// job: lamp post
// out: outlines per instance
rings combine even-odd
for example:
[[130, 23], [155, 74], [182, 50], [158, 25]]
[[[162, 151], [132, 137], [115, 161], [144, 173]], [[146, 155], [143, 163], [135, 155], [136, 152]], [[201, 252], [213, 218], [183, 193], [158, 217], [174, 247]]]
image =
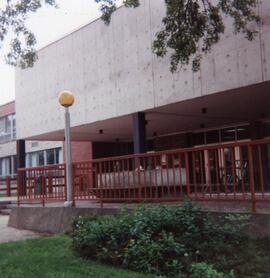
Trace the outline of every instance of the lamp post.
[[65, 108], [65, 144], [66, 164], [66, 184], [67, 190], [66, 188], [67, 194], [67, 199], [65, 203], [64, 204], [65, 207], [72, 207], [73, 205], [73, 197], [71, 179], [71, 150], [70, 129], [70, 118], [69, 107], [73, 105], [74, 101], [75, 100], [72, 92], [68, 91], [61, 91], [58, 98], [60, 104]]

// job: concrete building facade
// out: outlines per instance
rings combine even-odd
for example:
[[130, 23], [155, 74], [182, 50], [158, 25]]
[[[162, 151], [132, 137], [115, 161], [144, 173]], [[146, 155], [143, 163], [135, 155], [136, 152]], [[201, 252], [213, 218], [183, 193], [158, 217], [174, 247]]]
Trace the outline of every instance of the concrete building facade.
[[[0, 106], [0, 178], [4, 178], [7, 176], [15, 177], [17, 173], [18, 162], [17, 159], [17, 151], [16, 140], [17, 136], [16, 132], [17, 128], [15, 108], [15, 101]], [[25, 166], [28, 167], [41, 166], [46, 165], [63, 163], [65, 159], [64, 154], [64, 146], [63, 141], [27, 141], [25, 145], [25, 150], [26, 154], [25, 159]], [[72, 145], [73, 161], [79, 161], [91, 158], [91, 143], [86, 142], [84, 143], [73, 142]]]
[[210, 54], [203, 58], [200, 71], [194, 73], [190, 66], [183, 67], [173, 74], [169, 71], [171, 57], [159, 58], [152, 53], [151, 47], [156, 33], [162, 26], [161, 20], [165, 13], [164, 0], [142, 0], [140, 8], [134, 9], [119, 8], [113, 15], [111, 23], [108, 27], [101, 20], [97, 20], [40, 50], [38, 54], [39, 58], [34, 67], [26, 70], [16, 69], [16, 92], [17, 136], [18, 140], [47, 140], [64, 141], [64, 113], [57, 100], [58, 92], [67, 88], [75, 93], [76, 102], [71, 108], [72, 141], [92, 142], [92, 153], [94, 158], [108, 156], [159, 150], [224, 142], [256, 139], [270, 136], [269, 114], [270, 88], [270, 2], [263, 0], [258, 5], [258, 13], [262, 19], [262, 24], [253, 28], [258, 28], [259, 32], [255, 40], [249, 43], [241, 34], [235, 36], [232, 24], [227, 20], [227, 28], [219, 43], [213, 48]]
[[[17, 168], [16, 138], [17, 137], [16, 133], [17, 127], [16, 120], [15, 105], [15, 101], [0, 106], [0, 177], [12, 176], [12, 177], [16, 176]], [[27, 141], [26, 146], [26, 166], [28, 167], [41, 165], [45, 165], [63, 162], [63, 142], [37, 141]]]

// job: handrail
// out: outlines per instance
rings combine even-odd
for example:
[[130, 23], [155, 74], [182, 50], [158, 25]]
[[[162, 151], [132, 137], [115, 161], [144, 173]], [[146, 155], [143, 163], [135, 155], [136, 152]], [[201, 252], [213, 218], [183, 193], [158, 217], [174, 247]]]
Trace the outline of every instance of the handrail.
[[[101, 202], [159, 201], [180, 201], [186, 196], [194, 200], [215, 201], [238, 201], [251, 202], [255, 212], [257, 202], [270, 201], [270, 164], [266, 166], [265, 161], [270, 161], [270, 139], [262, 139], [260, 140], [222, 143], [186, 148], [104, 158], [72, 163], [73, 200], [88, 200], [97, 199]], [[52, 165], [18, 169], [18, 200], [43, 200], [65, 200], [66, 196], [65, 171], [65, 164]]]

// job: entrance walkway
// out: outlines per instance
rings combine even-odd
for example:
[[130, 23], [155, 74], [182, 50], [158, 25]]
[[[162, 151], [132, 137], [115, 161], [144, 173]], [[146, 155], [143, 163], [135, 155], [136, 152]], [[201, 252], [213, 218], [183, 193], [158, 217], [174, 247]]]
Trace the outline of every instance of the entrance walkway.
[[5, 242], [22, 240], [34, 238], [39, 236], [40, 235], [31, 231], [21, 230], [20, 230], [6, 226], [8, 225], [9, 216], [1, 216], [0, 214], [0, 243], [4, 243]]

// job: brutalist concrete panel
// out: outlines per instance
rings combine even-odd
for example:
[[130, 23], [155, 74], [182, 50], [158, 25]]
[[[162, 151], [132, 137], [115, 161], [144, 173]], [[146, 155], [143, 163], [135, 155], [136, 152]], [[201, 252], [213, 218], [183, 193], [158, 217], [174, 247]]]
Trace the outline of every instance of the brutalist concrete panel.
[[[63, 110], [59, 105], [57, 99], [58, 92], [63, 89], [73, 90], [76, 95], [76, 101], [71, 110], [73, 127], [129, 114], [136, 111], [141, 111], [155, 107], [188, 99], [260, 82], [270, 79], [269, 57], [270, 23], [265, 20], [262, 27], [262, 32], [255, 42], [250, 43], [241, 35], [236, 36], [232, 33], [233, 25], [228, 26], [219, 44], [214, 47], [212, 52], [203, 58], [201, 71], [195, 74], [191, 70], [190, 66], [184, 67], [174, 75], [170, 73], [170, 52], [163, 60], [151, 52], [151, 46], [156, 32], [162, 28], [162, 19], [165, 14], [164, 0], [144, 0], [139, 8], [135, 9], [119, 8], [113, 16], [110, 26], [105, 26], [101, 20], [96, 21], [46, 47], [39, 51], [39, 59], [33, 68], [25, 70], [16, 69], [16, 99], [18, 138], [26, 138], [55, 131], [60, 132], [64, 127]], [[264, 0], [262, 6], [262, 14], [264, 19], [269, 13], [270, 1]], [[261, 38], [263, 44], [259, 44]]]
[[2, 143], [0, 145], [0, 157], [6, 157], [12, 155], [16, 155], [16, 142], [14, 141], [10, 141], [12, 142]]
[[[134, 10], [129, 10], [120, 18], [115, 18], [115, 27], [120, 24], [122, 25], [122, 28], [115, 32], [115, 41], [119, 40], [120, 43], [116, 58], [117, 58], [117, 66], [118, 70], [117, 83], [118, 115], [125, 114], [136, 111], [140, 108], [139, 102], [140, 102], [142, 92], [140, 92], [138, 72], [138, 43], [137, 22], [141, 9], [139, 8], [138, 12], [134, 14]], [[133, 24], [129, 24], [128, 21], [133, 22]], [[138, 97], [134, 98], [135, 94]]]
[[240, 80], [239, 82], [238, 65], [238, 58], [237, 54], [239, 53], [235, 50], [228, 53], [224, 52], [218, 54], [216, 53], [212, 66], [214, 67], [212, 71], [214, 74], [209, 76], [205, 75], [203, 77], [203, 83], [207, 83], [209, 85], [203, 87], [208, 89], [202, 93], [205, 94], [209, 94], [221, 91], [225, 88], [228, 90], [239, 86]]
[[[262, 60], [262, 65], [264, 78], [265, 82], [266, 80], [270, 80], [270, 43], [270, 31], [269, 32], [265, 32], [262, 34], [261, 41]], [[270, 29], [270, 27], [268, 28]]]
[[[102, 22], [97, 22], [96, 27], [96, 34], [95, 47], [99, 50], [95, 57], [96, 61], [96, 78], [98, 83], [96, 88], [97, 90], [93, 92], [96, 102], [96, 111], [98, 111], [97, 120], [109, 117], [113, 114], [117, 113], [116, 105], [115, 82], [113, 77], [112, 79], [112, 75], [114, 71], [113, 54], [114, 44], [113, 35], [113, 21], [111, 26], [107, 26]], [[100, 40], [100, 36], [104, 37]], [[107, 30], [111, 27], [110, 31]]]
[[255, 41], [245, 45], [238, 49], [238, 56], [239, 74], [240, 86], [246, 86], [251, 84], [255, 84], [263, 81], [264, 79], [263, 75], [262, 60], [262, 55], [260, 47], [260, 42], [258, 39]]

